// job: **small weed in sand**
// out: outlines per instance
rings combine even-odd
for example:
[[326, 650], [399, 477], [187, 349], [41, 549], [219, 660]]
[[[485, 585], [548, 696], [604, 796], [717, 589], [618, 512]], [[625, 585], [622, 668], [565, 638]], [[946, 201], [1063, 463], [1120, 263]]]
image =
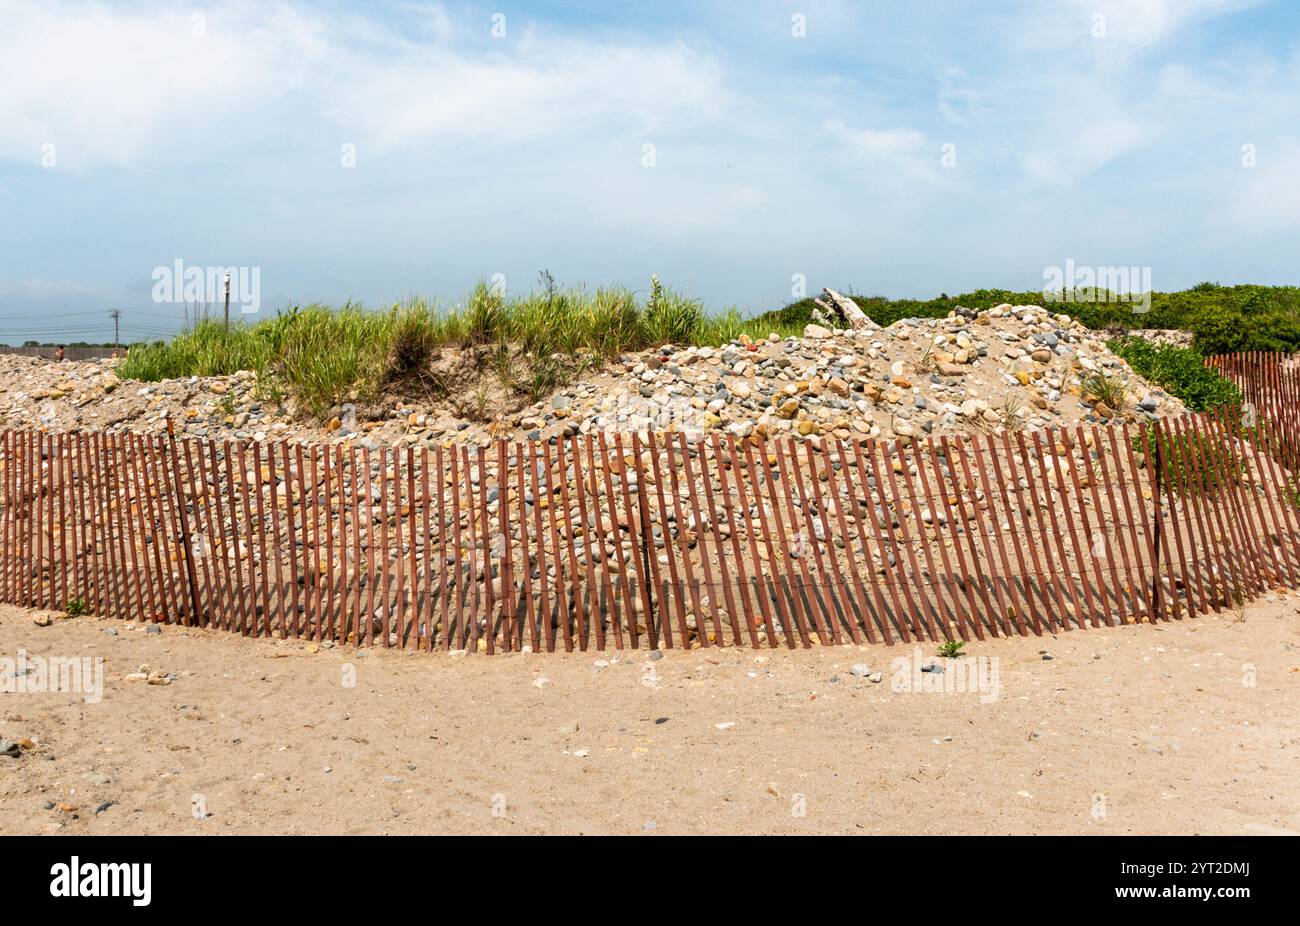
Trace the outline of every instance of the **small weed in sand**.
[[1085, 396], [1093, 396], [1097, 402], [1103, 403], [1116, 413], [1121, 412], [1128, 404], [1127, 386], [1123, 379], [1117, 376], [1098, 372], [1085, 375], [1081, 379], [1081, 387]]
[[929, 342], [926, 346], [921, 355], [915, 363], [915, 370], [919, 373], [923, 373], [927, 374], [937, 372], [938, 368], [937, 361], [933, 355], [935, 346], [933, 342]]
[[1024, 424], [1022, 413], [1026, 406], [1023, 396], [1016, 392], [1010, 392], [1005, 395], [1002, 402], [997, 409], [1000, 419], [999, 424], [1002, 429], [1015, 431], [1023, 428]]

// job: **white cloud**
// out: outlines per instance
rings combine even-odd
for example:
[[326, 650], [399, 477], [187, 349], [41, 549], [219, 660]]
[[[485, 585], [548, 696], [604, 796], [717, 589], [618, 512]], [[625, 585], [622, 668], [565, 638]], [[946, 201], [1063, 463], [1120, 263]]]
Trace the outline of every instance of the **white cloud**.
[[942, 70], [939, 76], [940, 88], [938, 94], [938, 103], [939, 111], [948, 122], [960, 126], [968, 124], [971, 116], [979, 111], [983, 95], [969, 84], [964, 70], [957, 66], [948, 66]]
[[255, 9], [238, 4], [212, 8], [197, 22], [192, 13], [176, 7], [123, 8], [0, 0], [0, 157], [36, 164], [46, 143], [55, 145], [59, 166], [76, 168], [101, 163], [126, 165], [167, 148], [221, 144], [217, 129], [303, 84], [324, 55], [328, 45], [320, 22], [284, 4]]
[[926, 138], [921, 132], [909, 128], [875, 129], [852, 129], [841, 120], [834, 119], [825, 122], [823, 128], [834, 138], [868, 159], [890, 161], [916, 157]]
[[419, 7], [410, 30], [388, 28], [357, 16], [323, 12], [286, 3], [264, 5], [233, 1], [196, 11], [170, 5], [122, 8], [0, 0], [0, 158], [36, 164], [46, 143], [55, 144], [60, 167], [139, 166], [175, 158], [178, 151], [249, 145], [261, 126], [275, 127], [277, 107], [287, 97], [297, 114], [371, 152], [387, 152], [413, 145], [483, 139], [501, 141], [578, 131], [593, 120], [620, 118], [619, 129], [657, 130], [687, 112], [715, 112], [726, 99], [717, 62], [676, 41], [654, 44], [537, 37], [523, 29], [507, 43], [456, 32], [442, 7]]
[[1101, 54], [1120, 56], [1169, 40], [1179, 32], [1201, 20], [1248, 8], [1260, 0], [1053, 0], [1036, 6], [1022, 19], [1019, 37], [1022, 45], [1038, 49], [1089, 48]]
[[349, 78], [338, 86], [334, 114], [382, 153], [422, 143], [442, 144], [467, 139], [507, 140], [552, 136], [589, 127], [594, 120], [615, 120], [612, 130], [648, 132], [663, 127], [682, 113], [715, 113], [726, 99], [717, 64], [680, 43], [636, 46], [566, 40], [531, 40], [512, 48], [511, 53], [467, 54], [443, 48], [390, 60], [353, 56], [343, 66]]
[[[1256, 167], [1241, 167], [1239, 161], [1231, 167], [1232, 173], [1225, 176], [1222, 186], [1223, 202], [1213, 212], [1206, 222], [1206, 229], [1217, 234], [1227, 229], [1233, 236], [1255, 236], [1300, 231], [1300, 185], [1294, 181], [1300, 174], [1300, 142], [1293, 138], [1255, 150]], [[1232, 164], [1231, 159], [1225, 158], [1225, 164]]]
[[[0, 276], [101, 281], [114, 294], [163, 260], [260, 264], [285, 298], [374, 299], [411, 291], [454, 297], [478, 275], [502, 269], [521, 281], [548, 265], [566, 280], [642, 284], [652, 269], [674, 283], [694, 277], [715, 302], [748, 302], [755, 291], [785, 293], [792, 271], [901, 296], [979, 285], [1035, 285], [1043, 264], [1066, 254], [1141, 252], [1168, 227], [1179, 228], [1178, 259], [1193, 267], [1215, 253], [1216, 229], [1199, 224], [1208, 214], [1229, 230], [1293, 227], [1296, 160], [1279, 138], [1300, 106], [1300, 69], [1274, 36], [1250, 57], [1212, 35], [1208, 19], [1242, 3], [1090, 0], [973, 7], [808, 5], [808, 40], [789, 38], [789, 8], [771, 0], [686, 10], [650, 25], [543, 21], [526, 8], [510, 13], [507, 38], [491, 39], [489, 11], [394, 0], [367, 6], [289, 0], [214, 0], [200, 41], [184, 0], [85, 3], [0, 0], [0, 192], [9, 221], [0, 233]], [[17, 302], [93, 302], [53, 288], [23, 290]], [[1235, 166], [1242, 142], [1258, 143], [1261, 166], [1253, 175]], [[46, 142], [57, 144], [59, 171], [36, 170]], [[1088, 35], [1094, 10], [1108, 14], [1108, 40]], [[340, 169], [340, 144], [358, 145], [358, 169]], [[942, 273], [934, 271], [934, 241], [949, 243]], [[655, 169], [640, 166], [645, 141], [658, 148]], [[960, 151], [952, 170], [939, 165], [947, 141]], [[39, 223], [49, 228], [38, 245], [20, 231]]]
[[1120, 118], [1094, 118], [1068, 126], [1060, 126], [1062, 134], [1041, 143], [1035, 143], [1024, 154], [1022, 161], [1026, 173], [1031, 180], [1039, 183], [1070, 186], [1100, 170], [1119, 158], [1138, 149], [1153, 137], [1151, 126]]

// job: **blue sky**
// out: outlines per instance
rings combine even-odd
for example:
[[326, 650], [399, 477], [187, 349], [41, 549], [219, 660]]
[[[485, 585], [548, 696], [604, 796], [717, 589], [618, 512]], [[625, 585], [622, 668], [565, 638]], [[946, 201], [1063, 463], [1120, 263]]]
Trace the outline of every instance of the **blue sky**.
[[[757, 310], [788, 302], [795, 273], [813, 290], [826, 285], [894, 296], [930, 296], [986, 286], [1038, 289], [1048, 266], [1149, 266], [1155, 289], [1180, 289], [1198, 281], [1296, 283], [1300, 218], [1300, 4], [1283, 0], [1055, 0], [1051, 2], [917, 2], [523, 3], [71, 3], [0, 0], [0, 340], [105, 338], [109, 308], [122, 309], [125, 338], [164, 334], [181, 324], [182, 307], [153, 300], [154, 268], [174, 265], [259, 267], [263, 315], [284, 304], [353, 299], [378, 307], [415, 292], [453, 303], [479, 279], [502, 273], [509, 290], [527, 290], [546, 267], [563, 283], [646, 285], [652, 273], [712, 306]], [[355, 167], [343, 166], [343, 145], [355, 145]]]

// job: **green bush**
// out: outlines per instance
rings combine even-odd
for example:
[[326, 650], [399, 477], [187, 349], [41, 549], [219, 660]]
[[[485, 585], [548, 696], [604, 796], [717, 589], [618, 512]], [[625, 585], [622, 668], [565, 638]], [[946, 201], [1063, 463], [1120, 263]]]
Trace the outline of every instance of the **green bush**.
[[1154, 343], [1138, 337], [1127, 337], [1109, 340], [1108, 347], [1129, 363], [1135, 372], [1181, 400], [1190, 410], [1199, 411], [1223, 404], [1236, 405], [1242, 403], [1242, 396], [1236, 385], [1213, 370], [1205, 367], [1202, 355], [1194, 349]]
[[1195, 336], [1195, 345], [1201, 354], [1211, 356], [1238, 352], [1247, 348], [1248, 336], [1245, 320], [1241, 310], [1210, 303], [1190, 314], [1186, 323]]

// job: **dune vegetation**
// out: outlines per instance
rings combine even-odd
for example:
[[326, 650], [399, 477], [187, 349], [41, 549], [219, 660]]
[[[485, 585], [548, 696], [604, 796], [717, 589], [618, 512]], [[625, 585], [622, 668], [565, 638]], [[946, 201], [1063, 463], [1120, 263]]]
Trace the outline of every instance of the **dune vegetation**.
[[[504, 389], [532, 402], [619, 355], [665, 344], [719, 346], [743, 336], [798, 335], [812, 318], [816, 303], [810, 297], [751, 317], [732, 307], [718, 313], [653, 279], [646, 293], [622, 287], [560, 287], [545, 270], [531, 293], [507, 297], [481, 281], [463, 301], [447, 306], [417, 297], [378, 311], [360, 305], [291, 307], [254, 324], [202, 320], [168, 341], [134, 345], [117, 371], [124, 377], [147, 381], [256, 371], [261, 392], [276, 402], [290, 396], [301, 411], [323, 417], [343, 401], [370, 401], [388, 392], [437, 397], [465, 385], [454, 372], [440, 371], [435, 360], [448, 347], [469, 358], [473, 370], [495, 374]], [[1300, 287], [1222, 286], [1206, 282], [1183, 292], [1152, 294], [1150, 312], [1135, 314], [1132, 305], [1103, 291], [1070, 292], [1060, 301], [1045, 304], [1043, 293], [987, 290], [923, 300], [854, 295], [855, 301], [882, 327], [904, 318], [944, 317], [959, 305], [978, 310], [1002, 303], [1043, 304], [1121, 337], [1133, 328], [1175, 328], [1194, 333], [1193, 349], [1152, 353], [1135, 344], [1121, 351], [1178, 394], [1180, 381], [1194, 377], [1195, 407], [1218, 396], [1217, 377], [1193, 372], [1201, 356], [1243, 350], [1300, 351]]]

